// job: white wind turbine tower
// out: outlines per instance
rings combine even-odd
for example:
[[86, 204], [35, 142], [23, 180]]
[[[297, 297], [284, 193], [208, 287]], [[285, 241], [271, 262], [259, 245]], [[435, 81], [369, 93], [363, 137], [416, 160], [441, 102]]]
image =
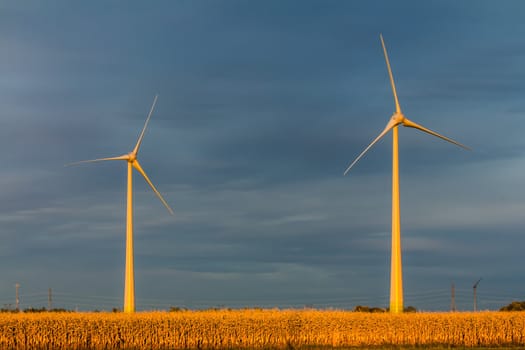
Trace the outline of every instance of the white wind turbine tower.
[[395, 313], [404, 312], [403, 299], [402, 270], [400, 226], [399, 184], [398, 155], [398, 126], [402, 125], [406, 127], [414, 128], [469, 150], [469, 148], [451, 139], [441, 135], [418, 124], [408, 119], [403, 114], [398, 99], [395, 85], [385, 44], [382, 35], [380, 36], [394, 98], [395, 106], [395, 111], [391, 117], [385, 128], [372, 142], [350, 165], [344, 173], [345, 176], [348, 172], [368, 150], [391, 130], [393, 134], [393, 142], [392, 195], [392, 234], [391, 257], [391, 275], [390, 298], [390, 312]]
[[169, 212], [173, 215], [173, 211], [150, 180], [140, 165], [137, 158], [144, 134], [154, 109], [158, 96], [156, 95], [139, 138], [133, 150], [129, 153], [120, 156], [75, 162], [69, 165], [106, 161], [114, 161], [119, 160], [127, 162], [127, 200], [126, 223], [126, 253], [125, 276], [124, 301], [124, 312], [131, 313], [135, 311], [134, 280], [133, 236], [133, 197], [132, 174], [133, 167], [140, 173]]

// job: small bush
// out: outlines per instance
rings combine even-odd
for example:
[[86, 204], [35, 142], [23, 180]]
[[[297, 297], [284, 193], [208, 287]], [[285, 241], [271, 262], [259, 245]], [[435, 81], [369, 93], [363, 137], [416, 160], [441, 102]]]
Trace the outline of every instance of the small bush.
[[525, 311], [525, 301], [514, 301], [511, 303], [499, 309], [501, 310], [498, 311]]

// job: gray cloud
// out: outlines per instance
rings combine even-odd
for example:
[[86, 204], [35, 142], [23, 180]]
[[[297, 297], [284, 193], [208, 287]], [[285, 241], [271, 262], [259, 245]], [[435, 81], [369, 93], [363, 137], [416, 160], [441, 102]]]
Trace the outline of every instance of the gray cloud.
[[124, 265], [125, 163], [113, 163], [63, 167], [68, 162], [124, 154], [133, 148], [155, 93], [160, 99], [141, 148], [140, 163], [177, 213], [171, 218], [140, 176], [135, 174], [135, 215], [137, 302], [141, 309], [183, 305], [191, 307], [228, 306], [286, 306], [353, 307], [358, 304], [386, 305], [388, 301], [390, 226], [390, 136], [386, 137], [344, 178], [342, 171], [384, 127], [394, 107], [378, 34], [385, 36], [402, 106], [407, 117], [474, 148], [470, 153], [412, 129], [400, 129], [402, 220], [406, 301], [422, 309], [443, 310], [449, 308], [450, 282], [457, 284], [459, 308], [471, 308], [471, 284], [482, 275], [478, 301], [483, 308], [496, 308], [523, 294], [525, 287], [519, 277], [523, 198], [520, 174], [524, 173], [522, 131], [522, 22], [519, 2], [435, 3], [406, 2], [394, 5], [387, 2], [327, 4], [323, 2], [171, 2], [114, 4], [57, 2], [47, 6], [35, 3], [0, 5], [1, 44], [5, 53], [0, 59], [0, 81], [2, 170], [0, 274], [0, 304], [13, 304], [14, 283], [22, 284], [23, 306], [46, 306], [47, 287], [54, 288], [57, 306], [107, 309], [121, 304]]

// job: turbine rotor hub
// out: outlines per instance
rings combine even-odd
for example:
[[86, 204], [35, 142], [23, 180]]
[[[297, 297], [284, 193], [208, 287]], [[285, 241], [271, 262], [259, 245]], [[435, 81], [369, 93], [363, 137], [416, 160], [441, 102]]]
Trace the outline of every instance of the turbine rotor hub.
[[136, 154], [133, 152], [131, 152], [127, 154], [128, 158], [128, 162], [129, 162], [133, 163], [137, 158]]
[[396, 125], [402, 124], [403, 123], [405, 119], [404, 115], [400, 112], [397, 112], [392, 115], [391, 120], [395, 122]]

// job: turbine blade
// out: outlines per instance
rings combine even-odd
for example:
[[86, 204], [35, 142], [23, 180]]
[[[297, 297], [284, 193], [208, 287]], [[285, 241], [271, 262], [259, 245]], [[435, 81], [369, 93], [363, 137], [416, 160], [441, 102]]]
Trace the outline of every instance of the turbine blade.
[[395, 102], [396, 109], [396, 113], [401, 113], [401, 110], [398, 99], [396, 89], [392, 72], [390, 64], [386, 47], [381, 33], [380, 37], [384, 54], [388, 71]]
[[155, 95], [153, 103], [151, 107], [145, 123], [143, 128], [133, 152], [135, 155], [137, 154], [141, 145], [144, 134], [148, 124], [153, 112], [157, 101], [158, 95]]
[[101, 159], [86, 160], [70, 163], [69, 163], [64, 166], [72, 166], [85, 163], [90, 163], [106, 161], [123, 160], [128, 160], [129, 158], [128, 154], [116, 157], [100, 158]]
[[437, 137], [456, 145], [463, 148], [467, 150], [471, 150], [470, 148], [456, 141], [444, 136], [437, 133], [418, 124], [406, 118], [404, 118], [403, 123], [402, 121], [403, 126], [418, 129], [429, 134]]
[[135, 160], [132, 164], [133, 167], [143, 176], [146, 181], [150, 186], [160, 200], [171, 214], [174, 215], [174, 213], [170, 206], [169, 206], [160, 193], [153, 184], [148, 177], [142, 168], [137, 160]]
[[346, 170], [344, 173], [345, 176], [349, 171], [362, 157], [369, 149], [383, 137], [384, 137], [386, 133], [396, 126], [396, 122], [392, 119], [391, 119], [385, 128], [365, 149], [350, 165]]

